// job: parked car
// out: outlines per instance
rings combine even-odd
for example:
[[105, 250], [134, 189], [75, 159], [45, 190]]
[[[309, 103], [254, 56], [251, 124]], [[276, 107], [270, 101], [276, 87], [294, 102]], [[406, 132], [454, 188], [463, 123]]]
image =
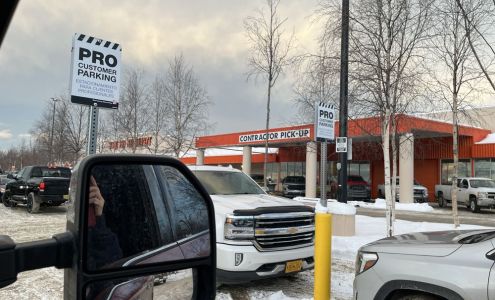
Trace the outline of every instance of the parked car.
[[463, 299], [482, 300], [495, 299], [495, 270], [494, 266], [495, 254], [495, 230], [425, 232], [400, 235], [376, 241], [360, 248], [356, 260], [356, 275], [354, 281], [353, 299], [440, 299], [459, 300]]
[[215, 211], [217, 254], [217, 280], [222, 283], [237, 283], [272, 277], [277, 277], [313, 268], [314, 262], [313, 258], [314, 248], [313, 244], [314, 232], [314, 213], [312, 208], [290, 199], [268, 195], [246, 174], [234, 168], [210, 166], [189, 166], [211, 196]]
[[[415, 180], [413, 182], [413, 194], [414, 202], [419, 203], [427, 202], [428, 200], [428, 189]], [[378, 188], [378, 197], [381, 198], [385, 198], [384, 191], [385, 191], [384, 184], [379, 184], [377, 190]], [[400, 197], [400, 182], [399, 178], [396, 178], [396, 201], [399, 201]]]
[[298, 196], [305, 196], [305, 185], [306, 181], [304, 176], [286, 176], [282, 181], [282, 194], [284, 197], [288, 197], [292, 198]]
[[15, 206], [19, 204], [25, 204], [29, 213], [34, 213], [38, 212], [41, 206], [56, 206], [60, 205], [68, 200], [69, 187], [69, 183], [72, 171], [68, 168], [60, 167], [50, 168], [46, 166], [26, 166], [11, 181], [6, 184], [4, 193], [2, 196], [2, 202], [7, 207]]
[[4, 192], [5, 192], [5, 187], [8, 182], [12, 180], [8, 178], [7, 179], [7, 175], [0, 175], [0, 197], [2, 197]]
[[[459, 205], [464, 205], [470, 209], [473, 213], [478, 212], [482, 208], [486, 208], [495, 207], [495, 183], [492, 179], [486, 178], [463, 177], [458, 179], [456, 189], [457, 201]], [[452, 185], [435, 185], [435, 194], [440, 207], [446, 207], [449, 202], [450, 204], [452, 200], [451, 193]]]
[[370, 186], [367, 181], [366, 181], [361, 177], [363, 176], [355, 175], [348, 175], [347, 184], [347, 193], [348, 199], [355, 200], [362, 200], [369, 201], [371, 198], [371, 190]]

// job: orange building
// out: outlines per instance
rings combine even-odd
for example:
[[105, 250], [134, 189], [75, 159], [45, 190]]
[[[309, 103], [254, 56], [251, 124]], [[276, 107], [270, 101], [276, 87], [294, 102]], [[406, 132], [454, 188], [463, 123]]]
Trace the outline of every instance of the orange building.
[[[404, 115], [398, 115], [397, 119], [398, 129], [397, 133], [400, 138], [400, 155], [398, 172], [401, 177], [408, 171], [418, 182], [428, 188], [430, 201], [434, 201], [434, 188], [436, 184], [447, 183], [451, 180], [453, 171], [452, 124], [445, 122]], [[279, 183], [286, 175], [306, 175], [307, 196], [315, 196], [319, 170], [319, 148], [314, 141], [314, 124], [269, 129], [269, 146], [272, 150], [268, 157], [267, 173], [275, 183]], [[263, 174], [264, 149], [256, 148], [265, 146], [265, 130], [251, 131], [198, 137], [196, 141], [196, 156], [183, 158], [183, 163], [190, 164], [231, 165], [244, 171], [249, 174]], [[348, 137], [352, 139], [352, 158], [348, 164], [348, 175], [360, 175], [371, 184], [373, 198], [377, 196], [377, 186], [384, 182], [383, 152], [381, 147], [380, 120], [375, 117], [350, 120], [348, 124]], [[468, 126], [459, 126], [459, 176], [474, 176], [495, 178], [495, 138], [492, 140], [491, 130]], [[328, 146], [328, 182], [336, 180], [338, 155], [335, 151], [335, 143]], [[208, 149], [229, 148], [232, 153], [208, 155]], [[338, 136], [338, 121], [335, 125], [335, 135]], [[401, 175], [401, 166], [404, 170]]]

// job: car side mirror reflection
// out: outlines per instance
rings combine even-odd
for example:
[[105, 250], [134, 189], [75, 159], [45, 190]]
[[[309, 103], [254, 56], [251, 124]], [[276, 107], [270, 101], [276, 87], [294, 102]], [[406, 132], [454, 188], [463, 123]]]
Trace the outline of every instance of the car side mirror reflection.
[[191, 270], [193, 285], [191, 290], [193, 299], [213, 299], [216, 291], [216, 255], [214, 210], [211, 198], [195, 176], [184, 164], [174, 158], [148, 155], [89, 155], [80, 161], [72, 171], [69, 194], [70, 204], [67, 211], [67, 230], [48, 239], [16, 244], [10, 237], [0, 235], [0, 288], [11, 284], [17, 280], [18, 273], [52, 266], [65, 269], [64, 280], [64, 299], [147, 299], [155, 293], [154, 285], [164, 275], [183, 270]]
[[88, 271], [104, 271], [113, 269], [132, 268], [140, 266], [166, 262], [179, 261], [185, 259], [209, 257], [211, 251], [209, 235], [208, 209], [205, 200], [189, 180], [175, 168], [165, 165], [137, 164], [96, 164], [91, 168], [88, 179], [86, 205], [87, 217], [85, 218], [87, 230], [85, 236], [86, 244], [84, 260]]

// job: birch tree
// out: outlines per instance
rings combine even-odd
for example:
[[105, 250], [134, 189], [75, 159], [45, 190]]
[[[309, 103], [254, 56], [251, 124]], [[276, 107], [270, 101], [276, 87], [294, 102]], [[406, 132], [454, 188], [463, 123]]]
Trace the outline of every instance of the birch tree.
[[[460, 226], [458, 214], [457, 189], [458, 168], [459, 164], [458, 129], [459, 116], [473, 91], [474, 87], [481, 77], [481, 73], [476, 66], [476, 60], [470, 46], [468, 35], [479, 22], [484, 10], [483, 0], [460, 0], [465, 8], [465, 12], [471, 20], [465, 23], [461, 9], [454, 0], [438, 1], [435, 9], [438, 20], [436, 24], [436, 37], [433, 41], [433, 60], [441, 63], [433, 64], [435, 69], [433, 73], [435, 78], [437, 93], [448, 106], [452, 112], [453, 162], [453, 170], [451, 194], [453, 222], [456, 229]], [[442, 194], [439, 198], [439, 204], [442, 208], [446, 203]], [[470, 205], [476, 206], [476, 202]]]
[[280, 0], [265, 0], [269, 11], [257, 10], [255, 16], [251, 16], [245, 19], [244, 24], [245, 30], [251, 47], [248, 62], [249, 69], [248, 79], [253, 76], [256, 78], [261, 77], [266, 80], [267, 99], [266, 112], [266, 127], [264, 166], [264, 187], [267, 188], [267, 172], [268, 146], [270, 122], [270, 110], [272, 89], [275, 85], [280, 75], [284, 73], [285, 69], [293, 63], [294, 59], [291, 55], [291, 50], [293, 46], [293, 35], [289, 35], [285, 32], [284, 28], [287, 18], [280, 19], [278, 11]]
[[381, 121], [381, 136], [384, 164], [387, 229], [387, 236], [393, 235], [394, 206], [395, 202], [392, 189], [395, 185], [395, 180], [391, 181], [391, 175], [396, 175], [397, 166], [392, 173], [390, 157], [391, 149], [390, 140], [394, 141], [393, 146], [392, 157], [395, 166], [397, 159], [397, 149], [395, 148], [396, 116], [398, 112], [405, 111], [411, 101], [407, 95], [419, 75], [418, 69], [422, 56], [421, 47], [429, 38], [428, 30], [430, 23], [430, 15], [432, 0], [409, 1], [405, 0], [357, 0], [350, 13], [350, 62], [353, 70], [350, 74], [350, 79], [361, 91], [361, 97], [356, 101], [368, 110], [378, 115]]

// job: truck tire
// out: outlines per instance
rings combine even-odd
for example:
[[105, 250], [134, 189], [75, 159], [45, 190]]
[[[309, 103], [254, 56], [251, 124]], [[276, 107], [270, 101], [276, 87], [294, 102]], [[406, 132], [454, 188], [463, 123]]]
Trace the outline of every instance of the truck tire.
[[2, 203], [3, 203], [5, 207], [12, 207], [12, 204], [10, 200], [10, 193], [5, 192], [2, 196]]
[[442, 193], [439, 193], [438, 196], [438, 201], [439, 207], [443, 208], [446, 207], [446, 202], [444, 198]]
[[469, 204], [471, 212], [476, 213], [478, 213], [480, 211], [480, 207], [478, 206], [477, 201], [475, 197], [471, 197], [470, 200]]
[[28, 195], [27, 204], [27, 212], [33, 214], [33, 213], [37, 213], [39, 212], [40, 204], [37, 198], [34, 194], [35, 193], [31, 193]]

